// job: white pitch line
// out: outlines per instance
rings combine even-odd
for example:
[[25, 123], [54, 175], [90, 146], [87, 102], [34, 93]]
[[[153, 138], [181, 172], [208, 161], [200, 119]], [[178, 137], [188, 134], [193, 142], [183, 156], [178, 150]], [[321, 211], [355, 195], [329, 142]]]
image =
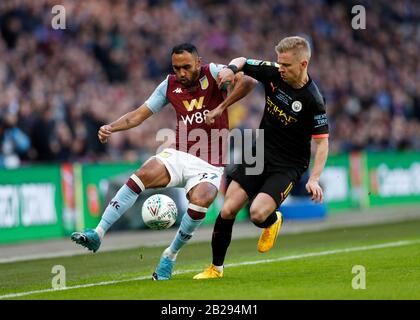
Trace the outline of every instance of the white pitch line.
[[[362, 246], [316, 252], [308, 253], [277, 258], [252, 261], [247, 261], [236, 263], [226, 264], [225, 267], [236, 267], [246, 265], [252, 265], [266, 263], [294, 260], [311, 257], [315, 257], [335, 254], [378, 249], [411, 245], [420, 243], [420, 240], [402, 240], [404, 241], [391, 242], [367, 246]], [[151, 276], [143, 276], [134, 278], [122, 280], [116, 280], [71, 286], [60, 289], [44, 289], [1, 295], [0, 299], [11, 299], [28, 295], [58, 291], [63, 291], [98, 286], [102, 286], [122, 283], [143, 280], [151, 279]], [[174, 275], [201, 271], [203, 269], [191, 269], [187, 270], [174, 271]]]
[[[0, 258], [0, 264], [6, 263], [10, 263], [26, 261], [30, 261], [42, 259], [61, 258], [69, 257], [79, 255], [88, 254], [88, 255], [93, 253], [86, 250], [82, 252], [78, 246], [76, 249], [72, 250], [56, 252], [46, 253], [41, 253], [9, 257], [5, 258]], [[109, 247], [101, 248], [101, 252], [108, 252], [124, 250], [138, 249], [140, 245], [124, 246], [123, 248], [114, 245]], [[142, 246], [145, 247], [154, 247], [167, 245], [167, 241], [160, 241], [152, 244], [153, 245]]]

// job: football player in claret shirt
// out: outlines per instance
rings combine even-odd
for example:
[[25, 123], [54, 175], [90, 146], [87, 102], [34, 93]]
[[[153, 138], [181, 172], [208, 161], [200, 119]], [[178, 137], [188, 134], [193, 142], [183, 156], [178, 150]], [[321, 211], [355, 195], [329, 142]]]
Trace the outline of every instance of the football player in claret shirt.
[[[218, 72], [224, 67], [213, 63], [202, 64], [196, 48], [191, 44], [186, 43], [174, 47], [171, 56], [174, 74], [168, 76], [155, 90], [146, 102], [134, 111], [130, 112], [108, 125], [102, 126], [98, 133], [99, 140], [104, 144], [114, 132], [126, 130], [137, 126], [170, 103], [176, 111], [177, 122], [175, 146], [165, 149], [145, 162], [128, 180], [119, 190], [105, 210], [96, 229], [89, 229], [82, 232], [76, 232], [71, 235], [72, 240], [94, 252], [98, 250], [105, 233], [135, 202], [142, 191], [149, 188], [176, 187], [184, 187], [189, 201], [187, 213], [183, 217], [178, 232], [169, 247], [164, 250], [158, 265], [152, 277], [155, 280], [170, 280], [177, 255], [182, 246], [186, 244], [204, 219], [207, 210], [217, 195], [224, 169], [220, 140], [212, 141], [210, 133], [219, 130], [228, 129], [228, 116], [226, 111], [211, 125], [206, 124], [205, 115], [220, 105], [223, 105], [226, 92], [218, 87], [216, 80]], [[252, 90], [256, 83], [254, 79], [241, 75], [234, 80], [237, 81], [235, 95], [229, 95], [229, 101], [235, 102]], [[192, 130], [200, 130], [209, 136], [205, 144], [207, 151], [217, 150], [215, 155], [210, 152], [195, 152], [196, 137], [189, 138]], [[212, 147], [212, 143], [218, 143], [217, 147]]]
[[[247, 166], [243, 164], [236, 167], [230, 175], [231, 180], [226, 193], [223, 207], [215, 222], [212, 243], [213, 260], [211, 265], [202, 272], [196, 275], [193, 279], [219, 278], [223, 276], [223, 264], [231, 238], [232, 228], [236, 215], [249, 199], [250, 205], [250, 218], [256, 226], [263, 229], [257, 247], [259, 252], [266, 252], [271, 249], [275, 242], [283, 221], [283, 217], [278, 209], [293, 188], [299, 181], [303, 173], [308, 170], [311, 152], [311, 140], [315, 140], [316, 148], [314, 163], [306, 188], [315, 202], [323, 201], [323, 192], [319, 184], [319, 179], [328, 157], [328, 138], [329, 132], [324, 99], [315, 83], [309, 75], [307, 70], [311, 55], [309, 43], [303, 37], [288, 37], [281, 40], [276, 47], [277, 62], [238, 58], [232, 60], [228, 66], [219, 73], [220, 82], [233, 81], [234, 74], [239, 70], [259, 81], [265, 86], [265, 110], [259, 127], [264, 131], [264, 169], [261, 175], [247, 175]], [[225, 110], [225, 106], [220, 106], [207, 115], [206, 121], [213, 124]]]

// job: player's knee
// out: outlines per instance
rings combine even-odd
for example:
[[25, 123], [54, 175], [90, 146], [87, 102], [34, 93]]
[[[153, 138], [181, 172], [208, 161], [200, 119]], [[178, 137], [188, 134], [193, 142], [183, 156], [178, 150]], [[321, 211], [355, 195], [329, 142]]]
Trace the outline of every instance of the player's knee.
[[255, 224], [260, 224], [264, 222], [266, 220], [267, 216], [267, 212], [264, 210], [260, 208], [255, 208], [251, 207], [250, 212], [250, 217], [251, 221]]
[[224, 205], [222, 208], [221, 213], [220, 213], [222, 218], [225, 219], [234, 219], [236, 216], [237, 212], [234, 211], [232, 207], [228, 205]]
[[190, 203], [194, 203], [193, 204], [201, 207], [208, 208], [212, 203], [217, 195], [217, 188], [210, 184], [204, 185], [206, 184], [200, 184], [202, 185], [198, 185], [192, 189], [188, 195]]
[[214, 196], [201, 192], [194, 192], [190, 197], [190, 203], [200, 207], [207, 208], [210, 206], [214, 199]]
[[137, 169], [134, 174], [142, 181], [145, 186], [147, 186], [153, 178], [153, 173], [149, 172], [148, 171], [141, 168]]

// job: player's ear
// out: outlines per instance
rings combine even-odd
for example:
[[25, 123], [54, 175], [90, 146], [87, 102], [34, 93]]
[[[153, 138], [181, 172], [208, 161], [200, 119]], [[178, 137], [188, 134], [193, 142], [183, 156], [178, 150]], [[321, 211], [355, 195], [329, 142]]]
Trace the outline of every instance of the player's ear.
[[301, 61], [301, 65], [304, 69], [305, 68], [308, 66], [308, 60], [305, 59]]
[[197, 55], [197, 60], [196, 61], [197, 67], [200, 67], [202, 62], [202, 58], [198, 56]]

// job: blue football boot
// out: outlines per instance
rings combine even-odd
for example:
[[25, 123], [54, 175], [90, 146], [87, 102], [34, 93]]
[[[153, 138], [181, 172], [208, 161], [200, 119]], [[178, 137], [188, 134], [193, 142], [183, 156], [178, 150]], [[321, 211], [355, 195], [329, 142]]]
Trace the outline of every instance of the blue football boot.
[[175, 260], [171, 260], [169, 257], [162, 255], [160, 259], [159, 263], [155, 271], [152, 276], [153, 281], [154, 280], [169, 280], [171, 277], [173, 269], [174, 266], [176, 261]]
[[101, 244], [101, 240], [98, 234], [95, 230], [91, 229], [87, 229], [83, 232], [76, 232], [72, 233], [71, 237], [71, 241], [72, 240], [78, 244], [83, 246], [92, 251], [95, 252], [98, 250]]

